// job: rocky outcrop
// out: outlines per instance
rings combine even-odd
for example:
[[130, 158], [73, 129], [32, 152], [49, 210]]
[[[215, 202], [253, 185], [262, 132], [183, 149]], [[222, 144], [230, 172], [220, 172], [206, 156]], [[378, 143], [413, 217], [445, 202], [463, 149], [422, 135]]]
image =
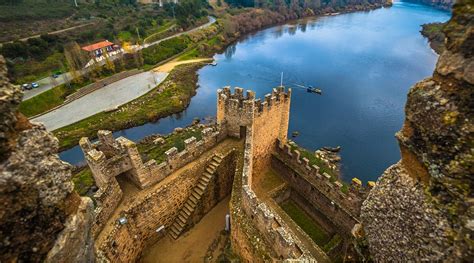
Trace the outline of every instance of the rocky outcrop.
[[[54, 245], [56, 253], [70, 253], [67, 258], [73, 258], [74, 249], [64, 245], [73, 243], [66, 241], [61, 244], [56, 241], [58, 237], [68, 235], [67, 232], [80, 231], [72, 234], [77, 239], [71, 242], [84, 247], [91, 242], [87, 234], [89, 230], [87, 223], [93, 216], [90, 199], [81, 199], [73, 190], [70, 165], [61, 161], [56, 154], [58, 147], [58, 140], [45, 130], [44, 126], [30, 123], [25, 117], [18, 113], [17, 109], [22, 97], [21, 91], [10, 84], [6, 76], [6, 70], [5, 61], [0, 56], [0, 203], [2, 208], [0, 212], [0, 262], [13, 262], [20, 261], [37, 262], [45, 260], [46, 256]], [[83, 253], [80, 260], [93, 261], [93, 253]], [[51, 262], [64, 262], [65, 258], [56, 257], [47, 260]], [[80, 261], [76, 259], [69, 262]]]
[[443, 32], [443, 28], [446, 23], [429, 23], [427, 24], [423, 24], [422, 27], [421, 34], [429, 40], [430, 46], [437, 54], [442, 54], [445, 48], [444, 43], [445, 38], [445, 34]]
[[363, 205], [361, 217], [371, 253], [375, 261], [453, 261], [472, 260], [474, 256], [474, 196], [472, 190], [474, 182], [474, 158], [473, 153], [474, 129], [474, 9], [467, 1], [459, 1], [454, 7], [453, 17], [444, 29], [447, 38], [446, 49], [439, 59], [433, 76], [418, 83], [410, 90], [405, 110], [406, 118], [402, 130], [397, 133], [402, 157], [401, 161], [388, 169], [380, 178]]

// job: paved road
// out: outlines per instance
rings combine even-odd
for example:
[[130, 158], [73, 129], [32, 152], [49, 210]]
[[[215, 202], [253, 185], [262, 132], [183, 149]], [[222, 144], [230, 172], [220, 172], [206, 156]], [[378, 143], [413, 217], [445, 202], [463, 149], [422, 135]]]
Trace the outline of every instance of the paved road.
[[24, 101], [40, 94], [54, 87], [65, 83], [67, 79], [71, 80], [71, 74], [69, 72], [61, 74], [57, 77], [59, 78], [47, 77], [42, 79], [36, 82], [40, 85], [38, 88], [24, 91], [24, 95], [22, 100]]
[[[42, 93], [54, 87], [62, 84], [66, 82], [65, 78], [71, 79], [70, 73], [62, 73], [59, 77], [55, 79], [51, 77], [48, 77], [35, 82], [41, 85], [38, 89], [26, 90], [24, 93], [23, 101], [29, 99]], [[163, 39], [158, 40], [154, 42], [140, 46], [139, 49], [141, 49], [158, 44], [163, 41], [176, 37], [186, 34], [194, 32], [201, 29], [206, 28], [215, 23], [216, 19], [214, 17], [208, 16], [209, 21], [205, 24], [200, 26], [184, 32], [179, 33]], [[83, 70], [79, 74], [84, 74], [87, 70]]]
[[169, 73], [148, 71], [135, 75], [129, 77], [113, 83], [92, 93], [88, 94], [61, 107], [31, 120], [33, 122], [41, 122], [46, 126], [47, 130], [51, 131], [79, 121], [108, 109], [113, 109], [145, 94], [162, 82], [168, 75]]

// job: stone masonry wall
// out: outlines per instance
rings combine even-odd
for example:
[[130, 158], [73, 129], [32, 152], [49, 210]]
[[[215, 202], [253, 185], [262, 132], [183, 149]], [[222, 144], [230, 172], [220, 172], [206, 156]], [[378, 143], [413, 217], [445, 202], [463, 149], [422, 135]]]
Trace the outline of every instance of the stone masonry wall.
[[145, 188], [157, 183], [165, 178], [173, 172], [187, 164], [215, 145], [226, 137], [226, 130], [219, 127], [207, 127], [202, 132], [202, 139], [198, 142], [195, 137], [188, 138], [185, 142], [185, 149], [179, 153], [176, 146], [166, 151], [166, 160], [158, 165], [154, 159], [144, 163], [142, 159], [135, 143], [123, 137], [114, 139], [110, 131], [98, 131], [99, 142], [92, 144], [87, 137], [80, 140], [80, 145], [83, 151], [88, 164], [94, 176], [96, 183], [99, 188], [107, 188], [109, 180], [122, 173], [126, 173], [129, 178], [140, 188]]
[[[255, 174], [259, 174], [265, 167], [269, 167], [275, 140], [286, 142], [288, 129], [290, 104], [291, 98], [291, 90], [285, 91], [283, 87], [274, 88], [271, 94], [265, 95], [264, 100], [256, 99], [254, 91], [248, 91], [244, 99], [243, 88], [235, 88], [232, 95], [230, 87], [226, 87], [221, 90], [218, 90], [217, 123], [225, 127], [228, 135], [240, 138], [245, 136], [246, 130], [252, 128], [253, 144], [252, 157], [255, 161], [252, 163]], [[252, 182], [252, 175], [248, 179]]]
[[[264, 203], [258, 198], [251, 188], [251, 178], [253, 171], [253, 166], [254, 158], [253, 153], [254, 141], [252, 127], [248, 127], [247, 130], [244, 154], [244, 161], [242, 169], [242, 187], [241, 198], [242, 209], [249, 218], [264, 240], [272, 249], [278, 259], [290, 259], [307, 260], [312, 258], [308, 250], [302, 244], [292, 232], [281, 218]], [[247, 241], [243, 240], [241, 244], [232, 245], [235, 247], [244, 247]], [[241, 235], [241, 233], [233, 233], [232, 236]], [[234, 242], [240, 242], [239, 239], [234, 239]], [[237, 231], [241, 227], [236, 227]], [[240, 254], [243, 252], [236, 251]], [[235, 231], [233, 227], [231, 231]]]
[[[263, 103], [257, 100], [255, 118], [253, 125], [253, 156], [254, 160], [253, 165], [253, 175], [257, 175], [270, 166], [271, 155], [274, 150], [275, 141], [278, 140], [282, 142], [286, 142], [287, 138], [291, 94], [291, 90], [284, 94], [281, 90], [274, 89], [272, 94], [267, 94]], [[260, 178], [254, 178], [254, 180], [258, 180]]]
[[[279, 159], [287, 166], [286, 170], [294, 170], [294, 173], [302, 176], [296, 178], [292, 176], [290, 181], [296, 189], [310, 185], [321, 192], [336, 204], [344, 209], [353, 217], [358, 217], [360, 213], [360, 209], [363, 201], [366, 195], [367, 189], [359, 185], [353, 183], [347, 193], [343, 193], [342, 190], [343, 184], [339, 181], [332, 182], [330, 176], [324, 173], [320, 174], [320, 168], [316, 165], [310, 165], [309, 160], [305, 158], [301, 158], [299, 150], [292, 150], [288, 144], [284, 144], [276, 143], [273, 159]], [[272, 165], [278, 165], [277, 162], [272, 161]], [[286, 168], [281, 166], [278, 168]], [[288, 173], [284, 175], [288, 177]]]
[[121, 189], [117, 181], [114, 179], [109, 181], [109, 185], [105, 188], [99, 189], [94, 195], [94, 199], [96, 203], [95, 214], [95, 218], [94, 223], [92, 227], [92, 233], [95, 238], [98, 235], [110, 217], [114, 212], [121, 200], [123, 194]]
[[233, 180], [234, 176], [234, 172], [236, 167], [236, 150], [232, 150], [224, 155], [221, 162], [212, 176], [212, 178], [207, 187], [201, 198], [195, 208], [185, 228], [185, 231], [190, 228], [196, 224], [216, 205], [225, 198], [231, 193]]
[[[184, 171], [180, 171], [179, 176], [167, 178], [152, 188], [148, 189], [149, 193], [145, 196], [136, 200], [119, 213], [128, 220], [127, 224], [122, 225], [116, 222], [112, 229], [106, 234], [106, 238], [99, 246], [100, 254], [102, 254], [112, 262], [134, 262], [141, 256], [140, 253], [149, 245], [155, 242], [165, 234], [167, 229], [171, 226], [180, 210], [190, 195], [193, 188], [197, 183], [212, 157], [197, 159], [192, 166], [187, 166]], [[221, 180], [216, 180], [215, 188], [222, 188], [223, 192], [228, 191], [226, 188], [229, 183], [224, 180], [224, 185], [216, 185]], [[233, 152], [229, 152], [223, 157], [227, 161], [220, 163], [227, 167], [230, 160], [225, 157]], [[164, 225], [164, 232], [156, 233], [156, 229]], [[229, 173], [224, 173], [219, 175], [229, 178]], [[204, 209], [208, 209], [212, 208], [211, 203]], [[203, 209], [200, 215], [209, 212]], [[220, 191], [209, 188], [210, 192]], [[198, 220], [197, 216], [194, 220]]]
[[93, 262], [95, 258], [93, 251], [93, 240], [90, 234], [90, 229], [93, 218], [93, 207], [92, 200], [87, 197], [80, 197], [74, 190], [71, 178], [71, 166], [60, 160], [57, 154], [59, 141], [40, 124], [31, 123], [17, 110], [23, 98], [21, 90], [10, 83], [7, 77], [7, 67], [4, 59], [0, 55], [0, 234], [0, 262]]
[[[330, 192], [335, 192], [340, 191], [334, 186], [330, 186], [329, 180], [323, 178], [322, 176], [318, 177], [308, 177], [308, 174], [298, 172], [276, 156], [272, 157], [272, 168], [279, 172], [279, 173], [290, 185], [293, 190], [306, 198], [304, 199], [317, 209], [334, 223], [338, 228], [339, 232], [345, 236], [350, 236], [353, 227], [359, 220], [350, 212], [343, 207], [335, 200], [330, 197], [331, 196]], [[322, 183], [315, 182], [315, 180], [320, 180]]]

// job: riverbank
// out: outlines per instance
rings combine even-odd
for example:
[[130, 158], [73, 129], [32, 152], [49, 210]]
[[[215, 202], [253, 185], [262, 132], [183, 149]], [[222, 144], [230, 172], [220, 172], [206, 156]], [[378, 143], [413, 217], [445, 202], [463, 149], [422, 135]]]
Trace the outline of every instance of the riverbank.
[[[80, 138], [86, 136], [95, 139], [97, 130], [104, 129], [115, 131], [138, 126], [183, 111], [189, 103], [191, 98], [195, 93], [197, 78], [196, 72], [204, 64], [192, 66], [180, 66], [173, 71], [166, 81], [149, 93], [121, 107], [117, 111], [110, 113], [100, 113], [73, 124], [54, 131], [60, 142], [60, 150], [65, 150], [77, 144]], [[262, 29], [302, 18], [306, 18], [337, 13], [344, 13], [376, 9], [391, 4], [368, 4], [362, 5], [348, 6], [344, 8], [333, 8], [329, 7], [313, 12], [308, 12], [301, 16], [288, 10], [280, 13], [266, 9], [254, 9], [234, 15], [226, 15], [218, 20], [218, 32], [209, 32], [203, 31], [193, 33], [190, 37], [196, 45], [182, 53], [176, 60], [200, 58], [206, 57], [210, 58], [215, 54], [221, 52], [244, 36]], [[158, 96], [157, 91], [174, 85], [174, 92], [180, 94], [178, 100], [173, 99], [173, 94], [163, 94]], [[180, 91], [181, 87], [185, 90]]]

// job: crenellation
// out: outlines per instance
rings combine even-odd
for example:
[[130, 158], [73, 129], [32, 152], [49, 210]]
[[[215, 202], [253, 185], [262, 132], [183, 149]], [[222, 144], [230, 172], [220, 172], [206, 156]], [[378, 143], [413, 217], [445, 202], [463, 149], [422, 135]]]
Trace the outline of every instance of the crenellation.
[[314, 164], [314, 165], [311, 166], [314, 171], [317, 177], [318, 175], [320, 179], [321, 177], [320, 173], [319, 175], [320, 169], [320, 167]]
[[165, 152], [165, 154], [168, 160], [170, 160], [174, 159], [178, 152], [178, 149], [175, 147], [173, 147], [171, 148]]
[[294, 152], [294, 158], [298, 163], [302, 163], [301, 158], [300, 160], [301, 154], [299, 150], [297, 150], [292, 151]]
[[238, 99], [236, 100], [242, 101], [244, 98], [243, 89], [239, 87], [235, 87], [234, 89], [234, 93], [233, 98]]
[[248, 90], [246, 92], [246, 99], [251, 101], [255, 100], [256, 95], [254, 91]]
[[110, 145], [108, 146], [114, 145], [115, 141], [113, 137], [113, 135], [111, 131], [105, 130], [99, 130], [97, 133], [98, 138], [101, 144], [106, 145]]
[[184, 139], [185, 149], [186, 149], [190, 151], [194, 150], [195, 147], [196, 149], [197, 140], [193, 135], [192, 137], [185, 140]]
[[273, 105], [272, 102], [272, 98], [271, 100], [272, 95], [270, 94], [266, 94], [264, 97], [264, 103], [265, 101], [269, 108], [270, 107]]

